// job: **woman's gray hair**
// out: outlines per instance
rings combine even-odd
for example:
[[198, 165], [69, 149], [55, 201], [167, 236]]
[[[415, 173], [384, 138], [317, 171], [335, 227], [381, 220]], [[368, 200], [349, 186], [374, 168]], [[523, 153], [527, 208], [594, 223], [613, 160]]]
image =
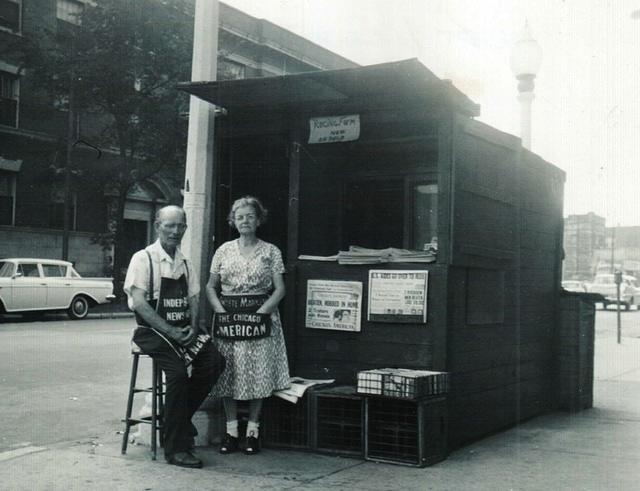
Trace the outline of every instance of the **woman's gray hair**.
[[267, 220], [268, 210], [264, 206], [259, 199], [253, 196], [247, 195], [236, 200], [233, 204], [227, 218], [228, 223], [232, 228], [236, 228], [234, 219], [236, 211], [241, 207], [250, 206], [254, 208], [260, 225], [262, 225]]

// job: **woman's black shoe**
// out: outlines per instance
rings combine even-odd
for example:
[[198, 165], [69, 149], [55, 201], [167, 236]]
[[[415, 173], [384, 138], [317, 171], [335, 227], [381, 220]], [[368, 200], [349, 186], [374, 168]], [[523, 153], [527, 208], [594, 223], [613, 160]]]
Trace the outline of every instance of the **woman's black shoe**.
[[227, 454], [235, 452], [239, 450], [238, 438], [234, 437], [227, 433], [226, 433], [223, 438], [220, 446], [219, 453], [223, 454]]
[[250, 455], [257, 454], [260, 450], [259, 441], [257, 437], [253, 436], [253, 433], [250, 433], [246, 440], [246, 445], [244, 451], [245, 454]]

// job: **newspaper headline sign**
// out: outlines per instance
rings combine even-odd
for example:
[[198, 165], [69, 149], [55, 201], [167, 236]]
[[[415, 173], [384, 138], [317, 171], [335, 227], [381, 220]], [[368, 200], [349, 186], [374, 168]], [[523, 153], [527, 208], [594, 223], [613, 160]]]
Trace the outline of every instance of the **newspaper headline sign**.
[[307, 287], [305, 324], [307, 328], [326, 329], [357, 332], [361, 330], [362, 282], [319, 280], [307, 280]]
[[369, 270], [369, 287], [368, 296], [369, 300], [368, 321], [407, 323], [426, 323], [427, 315], [427, 303], [428, 271], [422, 270]]
[[359, 115], [344, 115], [342, 116], [337, 116], [310, 118], [310, 130], [308, 144], [344, 142], [358, 140], [360, 133], [360, 120]]

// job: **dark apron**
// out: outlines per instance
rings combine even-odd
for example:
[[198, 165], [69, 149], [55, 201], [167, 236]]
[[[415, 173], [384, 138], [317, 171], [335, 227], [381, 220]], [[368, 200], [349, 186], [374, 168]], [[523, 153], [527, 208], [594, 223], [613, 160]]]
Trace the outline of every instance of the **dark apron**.
[[[177, 279], [162, 277], [158, 299], [152, 299], [153, 291], [153, 264], [150, 256], [147, 251], [149, 259], [149, 286], [147, 296], [147, 301], [162, 319], [172, 326], [181, 328], [190, 325], [191, 319], [188, 298], [188, 292], [187, 277], [183, 274]], [[140, 328], [149, 329], [164, 340], [188, 366], [205, 344], [210, 343], [210, 336], [203, 334], [199, 334], [191, 345], [185, 349], [176, 342], [149, 325], [140, 315], [135, 313], [136, 320]]]

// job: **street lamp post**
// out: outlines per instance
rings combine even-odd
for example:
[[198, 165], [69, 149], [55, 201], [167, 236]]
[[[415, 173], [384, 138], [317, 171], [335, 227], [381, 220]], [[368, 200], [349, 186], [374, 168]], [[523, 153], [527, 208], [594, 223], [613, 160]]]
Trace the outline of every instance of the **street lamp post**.
[[521, 138], [523, 147], [531, 150], [531, 131], [532, 109], [532, 102], [534, 98], [534, 81], [542, 60], [542, 51], [540, 45], [532, 37], [528, 23], [526, 22], [520, 39], [516, 42], [512, 48], [510, 60], [511, 69], [518, 81], [518, 98], [520, 105]]

